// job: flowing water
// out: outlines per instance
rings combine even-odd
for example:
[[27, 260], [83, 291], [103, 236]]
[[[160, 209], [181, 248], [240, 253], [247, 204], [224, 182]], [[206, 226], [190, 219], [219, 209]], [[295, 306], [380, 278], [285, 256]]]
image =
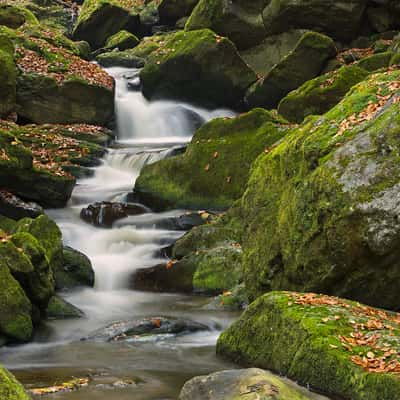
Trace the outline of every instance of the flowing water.
[[[69, 292], [62, 296], [85, 312], [85, 318], [75, 320], [49, 321], [39, 329], [33, 342], [22, 346], [1, 348], [0, 353], [1, 362], [11, 369], [27, 387], [49, 386], [75, 378], [91, 377], [90, 384], [80, 390], [49, 395], [48, 399], [111, 400], [159, 400], [176, 399], [184, 382], [190, 377], [236, 367], [215, 357], [215, 343], [219, 333], [238, 316], [234, 313], [207, 310], [204, 306], [209, 299], [185, 295], [137, 292], [130, 288], [130, 278], [137, 268], [149, 267], [158, 263], [157, 250], [181, 237], [182, 232], [157, 229], [153, 226], [158, 220], [183, 213], [178, 210], [166, 213], [150, 213], [121, 221], [111, 229], [95, 228], [79, 219], [80, 209], [95, 201], [123, 201], [132, 189], [142, 167], [165, 157], [189, 141], [195, 129], [202, 123], [215, 117], [234, 115], [228, 110], [207, 111], [187, 104], [165, 101], [147, 102], [139, 91], [129, 90], [127, 84], [135, 84], [137, 71], [115, 68], [108, 70], [116, 78], [117, 86], [116, 96], [117, 134], [118, 139], [92, 177], [80, 180], [67, 207], [60, 210], [49, 210], [48, 214], [56, 220], [62, 230], [65, 243], [87, 254], [92, 261], [96, 276], [95, 287]], [[163, 337], [158, 340], [103, 343], [79, 340], [85, 335], [112, 322], [148, 316], [173, 316], [189, 318], [207, 325], [210, 330], [177, 337]], [[316, 400], [322, 397], [313, 395]]]

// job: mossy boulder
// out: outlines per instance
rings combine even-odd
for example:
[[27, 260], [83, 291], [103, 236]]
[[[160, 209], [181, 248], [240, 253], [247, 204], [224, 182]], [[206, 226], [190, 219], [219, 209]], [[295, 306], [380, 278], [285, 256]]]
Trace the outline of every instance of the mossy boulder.
[[186, 382], [179, 396], [179, 400], [237, 400], [241, 399], [246, 400], [254, 399], [271, 400], [308, 400], [314, 398], [309, 392], [275, 375], [270, 372], [255, 368], [242, 369], [222, 371], [216, 372], [206, 376], [198, 376]]
[[318, 77], [305, 83], [296, 90], [291, 92], [279, 102], [278, 112], [289, 121], [293, 122], [300, 123], [309, 115], [321, 115], [328, 111], [340, 101], [353, 86], [365, 79], [368, 75], [367, 71], [355, 65], [344, 66], [339, 69]]
[[140, 25], [139, 15], [139, 11], [135, 5], [136, 1], [110, 0], [86, 0], [83, 5], [76, 25], [73, 34], [74, 39], [87, 41], [92, 47], [96, 49], [104, 46], [108, 38], [122, 30], [129, 29], [133, 33], [138, 33]]
[[223, 36], [227, 37], [235, 43], [239, 49], [243, 49], [251, 47], [261, 42], [266, 36], [266, 30], [263, 22], [262, 11], [268, 0], [247, 1], [243, 0], [200, 0], [191, 15], [185, 26], [185, 30], [194, 30], [208, 28]]
[[135, 47], [139, 42], [139, 39], [133, 34], [125, 30], [123, 30], [108, 38], [106, 42], [105, 49], [108, 50], [118, 49], [121, 51]]
[[161, 0], [161, 1], [158, 7], [158, 12], [161, 23], [166, 24], [172, 25], [176, 23], [181, 18], [189, 16], [199, 0]]
[[329, 37], [318, 33], [309, 31], [303, 34], [292, 51], [287, 55], [264, 76], [259, 79], [255, 84], [250, 87], [246, 95], [246, 102], [250, 108], [259, 107], [273, 108], [277, 106], [280, 100], [291, 91], [297, 88], [305, 82], [317, 76], [322, 70], [327, 60], [335, 55], [336, 51], [334, 43]]
[[400, 380], [398, 374], [400, 350], [398, 337], [400, 333], [399, 315], [337, 298], [308, 293], [272, 292], [257, 299], [231, 327], [220, 336], [217, 345], [218, 354], [245, 365], [251, 365], [276, 371], [302, 384], [316, 389], [329, 395], [356, 400], [393, 399], [397, 397], [400, 389]]
[[139, 57], [134, 54], [131, 49], [121, 51], [112, 51], [103, 53], [96, 56], [96, 61], [102, 66], [106, 68], [113, 67], [137, 68], [142, 68], [145, 63], [144, 59]]
[[10, 372], [5, 369], [4, 367], [0, 366], [0, 398], [3, 400], [30, 400], [30, 396], [26, 392], [23, 387]]
[[273, 145], [285, 135], [287, 129], [284, 120], [266, 110], [256, 109], [248, 113], [235, 118], [220, 118], [207, 123], [196, 132], [185, 154], [160, 161], [145, 167], [136, 182], [135, 191], [144, 202], [155, 208], [163, 208], [178, 207], [196, 209], [206, 208], [217, 209], [225, 209], [241, 196], [248, 178], [251, 165], [255, 158], [267, 148]]
[[251, 176], [240, 206], [240, 213], [245, 232], [243, 239], [245, 278], [247, 289], [252, 299], [271, 290], [296, 290], [328, 293], [391, 309], [399, 309], [398, 288], [399, 277], [398, 254], [397, 191], [399, 187], [400, 174], [397, 149], [398, 145], [399, 113], [398, 88], [399, 70], [375, 75], [355, 86], [341, 102], [322, 117], [311, 117], [285, 137], [277, 147], [259, 157], [253, 166]]
[[248, 86], [256, 80], [255, 74], [244, 62], [240, 57], [234, 45], [230, 40], [218, 36], [208, 29], [185, 32], [178, 32], [173, 35], [169, 35], [158, 51], [151, 53], [144, 68], [140, 74], [144, 95], [149, 98], [156, 96], [161, 97], [177, 98], [188, 100], [206, 105], [235, 106], [239, 105]]
[[32, 335], [33, 328], [31, 316], [32, 312], [32, 307], [31, 303], [18, 282], [12, 275], [6, 263], [1, 259], [0, 264], [0, 332], [15, 341], [28, 341]]
[[0, 117], [5, 116], [16, 109], [16, 87], [17, 69], [13, 59], [14, 46], [10, 40], [0, 34], [0, 90], [1, 94], [0, 101]]
[[49, 301], [46, 311], [46, 315], [48, 319], [61, 319], [80, 318], [84, 315], [82, 311], [72, 304], [57, 295], [52, 297]]
[[357, 36], [361, 27], [366, 6], [367, 0], [355, 0], [353, 1], [341, 0], [270, 0], [263, 11], [263, 20], [268, 35], [285, 32], [291, 29], [313, 29], [329, 35], [336, 39], [341, 40], [346, 42]]
[[377, 71], [378, 70], [382, 68], [386, 68], [389, 67], [392, 58], [394, 54], [392, 52], [388, 51], [386, 52], [378, 53], [365, 58], [361, 59], [357, 64], [359, 67], [371, 72]]
[[20, 7], [12, 6], [8, 4], [2, 4], [0, 7], [0, 25], [3, 25], [13, 29], [16, 29], [23, 25], [26, 21], [25, 13], [23, 11]]
[[69, 247], [64, 247], [62, 254], [62, 264], [56, 268], [54, 272], [55, 275], [56, 287], [59, 290], [71, 289], [80, 286], [87, 286], [92, 287], [94, 286], [95, 276], [91, 263], [88, 257], [82, 253]]

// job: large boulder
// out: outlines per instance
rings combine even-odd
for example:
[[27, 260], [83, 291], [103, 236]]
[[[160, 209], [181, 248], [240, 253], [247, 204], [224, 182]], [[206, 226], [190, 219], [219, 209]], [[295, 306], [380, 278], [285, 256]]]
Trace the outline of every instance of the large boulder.
[[288, 120], [292, 122], [301, 123], [308, 115], [321, 115], [328, 111], [342, 99], [352, 87], [363, 80], [368, 76], [368, 72], [356, 65], [344, 66], [337, 70], [328, 73], [306, 82], [296, 90], [291, 92], [279, 102], [278, 112]]
[[122, 30], [127, 30], [133, 33], [138, 33], [140, 25], [139, 10], [135, 7], [130, 8], [121, 0], [86, 0], [83, 5], [76, 25], [73, 34], [74, 39], [84, 40], [90, 43], [93, 48], [99, 48], [104, 46], [108, 38]]
[[310, 393], [303, 389], [278, 376], [274, 375], [270, 372], [255, 368], [246, 369], [230, 370], [216, 372], [206, 376], [198, 376], [186, 382], [179, 396], [179, 400], [234, 400], [239, 399], [248, 400], [252, 399], [273, 400], [306, 400], [314, 398]]
[[400, 390], [399, 338], [400, 332], [400, 315], [338, 298], [308, 293], [272, 292], [257, 299], [231, 327], [220, 336], [217, 346], [218, 354], [245, 365], [252, 365], [276, 371], [308, 387], [312, 387], [334, 397], [358, 400], [371, 400], [376, 399], [387, 400], [396, 399]]
[[263, 11], [263, 19], [266, 30], [269, 35], [284, 32], [294, 28], [307, 29], [316, 30], [329, 35], [339, 40], [347, 41], [357, 36], [360, 30], [363, 20], [364, 13], [367, 1], [365, 0], [278, 0], [270, 0]]
[[55, 295], [50, 298], [48, 305], [46, 309], [46, 315], [47, 319], [64, 319], [79, 318], [83, 317], [84, 313], [79, 309], [75, 306], [62, 298], [62, 297]]
[[259, 107], [273, 108], [277, 106], [280, 100], [291, 91], [298, 88], [303, 83], [317, 76], [322, 70], [327, 60], [336, 54], [336, 49], [333, 41], [327, 36], [314, 32], [309, 31], [303, 34], [292, 51], [276, 64], [272, 68], [266, 75], [261, 77], [255, 84], [250, 87], [246, 95], [246, 102], [250, 108]]
[[183, 99], [207, 105], [230, 106], [234, 107], [239, 105], [247, 88], [256, 80], [255, 74], [244, 62], [240, 57], [233, 43], [227, 39], [216, 35], [207, 29], [185, 32], [181, 32], [168, 36], [157, 52], [151, 53], [143, 70], [140, 75], [143, 87], [143, 92], [146, 97], [170, 97]]
[[240, 212], [245, 231], [243, 242], [246, 287], [253, 299], [270, 290], [294, 290], [322, 292], [359, 300], [365, 303], [393, 309], [400, 309], [398, 294], [399, 287], [398, 240], [400, 227], [397, 223], [400, 173], [397, 157], [400, 101], [398, 96], [400, 72], [396, 70], [375, 75], [355, 86], [341, 102], [322, 117], [308, 118], [305, 123], [288, 134], [277, 147], [259, 157], [253, 167], [251, 176], [240, 206]]
[[285, 135], [286, 131], [285, 121], [274, 114], [262, 109], [256, 109], [250, 112], [234, 118], [220, 118], [207, 123], [196, 132], [191, 143], [184, 154], [161, 161], [145, 167], [136, 182], [135, 191], [144, 203], [155, 209], [175, 207], [197, 209], [205, 208], [222, 209], [227, 208], [242, 195], [252, 163], [261, 152], [272, 146]]
[[158, 13], [160, 18], [160, 22], [164, 24], [173, 24], [183, 17], [189, 16], [199, 0], [161, 0], [161, 1], [158, 7]]
[[239, 49], [243, 49], [251, 47], [261, 42], [266, 36], [266, 31], [262, 16], [262, 10], [269, 0], [258, 0], [254, 1], [238, 0], [200, 0], [186, 24], [185, 29], [192, 30], [208, 28], [223, 36], [227, 37], [235, 43]]
[[4, 368], [0, 366], [0, 398], [3, 400], [30, 400], [30, 396], [26, 392], [23, 387], [15, 378], [11, 373]]
[[0, 101], [0, 117], [5, 116], [16, 109], [16, 86], [17, 70], [13, 59], [14, 47], [11, 41], [7, 38], [1, 35], [0, 36], [0, 90], [1, 94]]

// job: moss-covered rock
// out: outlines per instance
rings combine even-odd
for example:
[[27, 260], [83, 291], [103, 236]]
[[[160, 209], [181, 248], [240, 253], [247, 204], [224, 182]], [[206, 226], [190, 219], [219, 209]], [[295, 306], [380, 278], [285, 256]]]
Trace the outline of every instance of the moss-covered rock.
[[389, 65], [392, 58], [394, 54], [390, 51], [386, 52], [378, 53], [362, 59], [357, 64], [359, 67], [371, 72], [376, 71], [382, 68], [387, 68]]
[[118, 49], [122, 51], [128, 49], [135, 47], [139, 42], [139, 39], [133, 34], [125, 30], [123, 30], [108, 38], [106, 42], [105, 49], [108, 50]]
[[258, 366], [276, 371], [304, 385], [310, 386], [330, 395], [357, 400], [392, 399], [398, 395], [400, 388], [400, 381], [398, 375], [400, 350], [398, 336], [400, 334], [399, 315], [372, 308], [356, 303], [336, 298], [306, 293], [272, 292], [263, 296], [250, 305], [241, 318], [219, 337], [217, 348], [217, 353], [242, 364]]
[[249, 369], [221, 371], [213, 373], [207, 376], [198, 376], [186, 382], [179, 396], [179, 400], [248, 400], [252, 399], [273, 400], [307, 400], [313, 398], [311, 394], [305, 390], [275, 375], [270, 372], [254, 368]]
[[143, 87], [143, 92], [146, 97], [157, 96], [179, 98], [210, 105], [238, 106], [248, 86], [256, 80], [255, 74], [244, 62], [240, 57], [232, 42], [227, 39], [218, 36], [208, 29], [195, 31], [181, 32], [168, 36], [158, 51], [151, 53], [143, 70], [140, 75]]
[[133, 33], [138, 33], [140, 28], [139, 9], [136, 1], [132, 0], [125, 1], [121, 0], [88, 0], [83, 3], [78, 21], [73, 33], [75, 39], [87, 41], [92, 47], [96, 49], [104, 46], [108, 38], [122, 30], [127, 29]]
[[213, 310], [217, 310], [236, 311], [245, 309], [249, 303], [244, 284], [239, 284], [231, 289], [213, 298], [210, 303], [206, 305], [205, 309]]
[[13, 58], [14, 47], [11, 41], [7, 37], [0, 35], [0, 90], [1, 94], [0, 101], [0, 117], [5, 116], [16, 109], [16, 86], [17, 70]]
[[227, 37], [235, 43], [239, 49], [243, 49], [251, 47], [261, 42], [266, 37], [266, 31], [262, 17], [262, 10], [269, 0], [258, 0], [249, 2], [244, 0], [200, 0], [194, 10], [186, 24], [185, 30], [194, 30], [208, 28], [223, 36]]
[[46, 315], [48, 319], [61, 319], [80, 318], [83, 316], [83, 312], [75, 306], [62, 298], [58, 296], [53, 296], [49, 301], [46, 311]]
[[92, 287], [94, 286], [95, 276], [91, 263], [87, 256], [80, 252], [69, 247], [64, 247], [63, 249], [62, 264], [55, 269], [56, 288], [60, 290], [71, 289], [80, 286], [87, 286]]
[[350, 2], [346, 0], [270, 0], [263, 12], [263, 19], [268, 35], [272, 34], [285, 32], [291, 29], [311, 29], [320, 31], [340, 40], [347, 41], [357, 36], [360, 29], [366, 5], [366, 0], [355, 0]]
[[26, 341], [31, 338], [33, 329], [31, 317], [32, 311], [32, 307], [31, 303], [18, 282], [11, 274], [7, 265], [2, 259], [0, 262], [0, 332], [13, 340], [20, 341]]
[[26, 22], [25, 12], [20, 7], [12, 6], [8, 4], [0, 4], [0, 25], [3, 25], [13, 29], [19, 28], [21, 26]]
[[0, 366], [0, 398], [3, 400], [30, 400], [30, 396], [26, 392], [23, 387], [15, 378], [11, 373], [4, 368]]
[[399, 309], [397, 249], [398, 232], [397, 215], [397, 194], [400, 176], [397, 157], [399, 116], [398, 88], [399, 70], [386, 73], [376, 74], [354, 87], [340, 103], [323, 116], [311, 118], [284, 138], [279, 146], [258, 158], [253, 168], [240, 210], [246, 233], [243, 240], [246, 286], [253, 299], [265, 292], [277, 289], [311, 291], [333, 294], [388, 308]]
[[176, 23], [181, 18], [189, 16], [199, 0], [162, 0], [158, 7], [158, 13], [160, 18], [160, 22], [172, 25]]
[[134, 54], [131, 49], [121, 51], [112, 51], [103, 53], [96, 56], [96, 61], [102, 66], [107, 68], [112, 67], [116, 67], [116, 66], [120, 67], [131, 68], [141, 68], [145, 65], [145, 60], [139, 57]]
[[320, 115], [328, 111], [339, 102], [354, 85], [365, 79], [368, 75], [367, 71], [355, 65], [344, 66], [338, 70], [333, 71], [306, 82], [298, 89], [290, 93], [279, 103], [278, 112], [289, 121], [298, 123], [302, 122], [304, 118], [310, 115]]
[[228, 207], [242, 195], [253, 160], [262, 152], [273, 145], [284, 136], [287, 129], [284, 120], [265, 110], [257, 109], [232, 119], [220, 118], [207, 123], [196, 132], [191, 143], [184, 154], [155, 163], [144, 168], [136, 183], [135, 190], [144, 202], [155, 208], [181, 207], [195, 209], [206, 208], [223, 209]]
[[298, 88], [303, 83], [317, 76], [322, 70], [326, 61], [336, 54], [334, 42], [328, 37], [315, 32], [310, 31], [303, 34], [292, 51], [287, 55], [264, 76], [259, 79], [255, 84], [250, 87], [246, 95], [246, 102], [250, 108], [261, 106], [261, 107], [272, 108], [276, 107], [281, 99], [291, 91]]

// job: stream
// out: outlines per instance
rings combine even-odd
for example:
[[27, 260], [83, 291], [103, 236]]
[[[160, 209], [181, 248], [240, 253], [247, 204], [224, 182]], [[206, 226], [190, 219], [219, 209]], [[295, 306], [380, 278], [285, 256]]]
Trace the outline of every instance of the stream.
[[[83, 252], [91, 259], [96, 277], [95, 286], [61, 294], [64, 298], [81, 309], [86, 315], [81, 319], [48, 321], [39, 328], [32, 343], [0, 349], [0, 361], [15, 374], [27, 388], [49, 386], [76, 378], [90, 377], [90, 384], [76, 391], [50, 394], [47, 399], [112, 400], [176, 400], [184, 382], [194, 376], [206, 374], [219, 370], [238, 367], [215, 357], [215, 345], [218, 335], [238, 317], [237, 313], [210, 310], [205, 308], [209, 298], [188, 295], [141, 292], [130, 289], [131, 277], [136, 269], [154, 266], [163, 260], [156, 255], [159, 249], [174, 242], [184, 232], [155, 229], [156, 222], [168, 217], [181, 215], [184, 210], [133, 216], [115, 223], [112, 229], [97, 228], [83, 222], [78, 215], [82, 208], [95, 201], [125, 201], [143, 165], [160, 160], [186, 144], [200, 124], [219, 116], [231, 116], [235, 114], [228, 110], [205, 110], [187, 104], [169, 101], [147, 102], [139, 91], [128, 88], [128, 84], [134, 87], [137, 82], [137, 70], [112, 68], [107, 71], [116, 78], [116, 100], [117, 138], [100, 166], [94, 168], [94, 177], [79, 179], [67, 208], [46, 211], [59, 225], [63, 233], [64, 243]], [[180, 336], [162, 336], [157, 339], [111, 342], [79, 341], [82, 337], [112, 322], [154, 316], [163, 316], [187, 318], [208, 326], [209, 330]], [[327, 398], [312, 394], [313, 399]]]

